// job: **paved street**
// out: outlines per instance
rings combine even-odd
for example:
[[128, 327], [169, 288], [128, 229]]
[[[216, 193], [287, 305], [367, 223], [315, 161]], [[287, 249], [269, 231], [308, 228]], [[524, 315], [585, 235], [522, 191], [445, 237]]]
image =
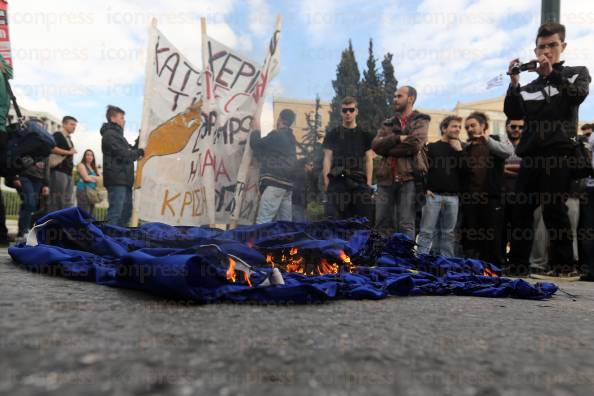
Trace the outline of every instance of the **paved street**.
[[0, 254], [0, 394], [13, 395], [108, 395], [233, 395], [238, 394], [313, 395], [429, 395], [587, 395], [594, 395], [594, 285], [590, 283], [560, 283], [561, 288], [576, 298], [561, 292], [550, 301], [448, 297], [391, 298], [380, 301], [343, 301], [312, 306], [264, 306], [228, 304], [196, 305], [163, 301], [141, 293], [28, 273], [13, 265], [4, 249]]

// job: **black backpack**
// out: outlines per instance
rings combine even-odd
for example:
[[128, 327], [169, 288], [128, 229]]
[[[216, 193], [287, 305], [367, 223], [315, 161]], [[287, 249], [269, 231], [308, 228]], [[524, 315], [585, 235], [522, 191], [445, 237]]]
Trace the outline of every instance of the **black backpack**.
[[5, 78], [7, 91], [13, 103], [18, 120], [17, 122], [7, 126], [6, 140], [0, 149], [0, 176], [7, 178], [12, 178], [37, 162], [42, 161], [48, 156], [56, 145], [55, 141], [52, 135], [35, 121], [31, 121], [23, 122], [23, 117], [7, 78]]

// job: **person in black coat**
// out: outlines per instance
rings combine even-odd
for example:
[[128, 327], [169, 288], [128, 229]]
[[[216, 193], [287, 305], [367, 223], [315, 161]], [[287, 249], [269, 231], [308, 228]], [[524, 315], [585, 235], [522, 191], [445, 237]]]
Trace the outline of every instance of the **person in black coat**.
[[107, 189], [109, 206], [107, 216], [107, 223], [124, 227], [128, 226], [132, 212], [132, 189], [134, 181], [134, 161], [140, 159], [144, 154], [143, 150], [129, 144], [124, 136], [125, 112], [119, 107], [108, 105], [106, 116], [108, 122], [103, 124], [100, 131], [102, 136], [103, 170], [104, 185]]
[[538, 73], [538, 77], [527, 85], [520, 85], [520, 76], [513, 67], [520, 61], [516, 58], [510, 62], [508, 73], [511, 81], [504, 103], [504, 111], [509, 119], [525, 119], [525, 128], [515, 152], [522, 160], [516, 184], [518, 203], [515, 207], [510, 256], [510, 263], [519, 271], [528, 268], [533, 237], [532, 226], [534, 209], [542, 205], [543, 217], [551, 242], [550, 264], [552, 268], [552, 275], [572, 276], [577, 275], [572, 243], [572, 233], [566, 202], [573, 176], [571, 160], [575, 153], [573, 139], [577, 134], [579, 106], [588, 95], [591, 78], [587, 68], [582, 66], [575, 67], [565, 66], [560, 57], [566, 47], [564, 26], [555, 22], [547, 22], [540, 27], [537, 34], [535, 52], [539, 66], [529, 71]]
[[266, 223], [275, 220], [292, 221], [292, 193], [296, 171], [297, 162], [296, 153], [296, 140], [291, 127], [296, 119], [295, 112], [285, 108], [280, 114], [277, 123], [277, 127], [262, 139], [259, 127], [259, 122], [254, 122], [253, 128], [250, 138], [250, 144], [255, 156], [260, 162], [260, 191], [261, 195], [256, 222], [258, 224]]
[[499, 141], [499, 136], [490, 136], [488, 118], [484, 113], [474, 112], [465, 119], [465, 126], [469, 140], [463, 151], [463, 162], [465, 170], [465, 180], [463, 184], [466, 188], [462, 196], [463, 232], [463, 246], [466, 256], [483, 260], [499, 266], [503, 264], [503, 260], [501, 248], [501, 237], [503, 222], [503, 207], [501, 198], [504, 175], [504, 162], [512, 153], [512, 146]]

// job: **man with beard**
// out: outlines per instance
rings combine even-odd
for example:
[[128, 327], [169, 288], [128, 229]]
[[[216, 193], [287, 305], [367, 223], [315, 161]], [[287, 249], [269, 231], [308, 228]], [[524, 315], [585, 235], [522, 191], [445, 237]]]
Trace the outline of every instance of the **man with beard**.
[[417, 241], [418, 253], [428, 254], [431, 250], [433, 239], [436, 234], [440, 236], [439, 250], [435, 252], [442, 256], [454, 257], [455, 229], [458, 217], [461, 170], [462, 144], [459, 137], [462, 126], [462, 118], [457, 116], [448, 116], [440, 123], [441, 139], [427, 146], [429, 168], [427, 178], [426, 202], [422, 210], [422, 217], [420, 225], [420, 230]]
[[427, 162], [425, 148], [431, 116], [412, 110], [417, 98], [417, 90], [410, 86], [403, 86], [396, 91], [394, 96], [395, 116], [386, 120], [372, 143], [372, 147], [375, 153], [382, 156], [377, 174], [378, 190], [376, 196], [376, 227], [384, 234], [388, 235], [396, 231], [408, 236], [413, 241], [415, 237], [416, 191], [415, 180], [423, 176], [427, 171]]

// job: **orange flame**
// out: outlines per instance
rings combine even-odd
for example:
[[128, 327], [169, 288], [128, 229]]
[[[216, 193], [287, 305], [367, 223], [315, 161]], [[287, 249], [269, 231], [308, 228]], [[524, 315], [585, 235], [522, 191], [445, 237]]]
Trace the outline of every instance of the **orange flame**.
[[244, 272], [244, 278], [246, 282], [247, 282], [250, 287], [254, 287], [253, 286], [249, 277], [247, 273]]
[[[229, 266], [226, 272], [226, 279], [231, 282], [236, 284], [237, 278], [236, 266], [236, 262], [233, 258], [229, 257]], [[240, 271], [243, 272], [243, 276], [246, 283], [251, 287], [253, 287], [253, 286], [250, 279], [248, 274], [246, 272]]]
[[338, 274], [342, 268], [350, 272], [354, 272], [356, 268], [347, 254], [343, 250], [339, 251], [339, 263], [325, 258], [321, 258], [318, 263], [312, 262], [306, 262], [306, 256], [300, 255], [300, 250], [294, 246], [287, 251], [281, 252], [276, 257], [270, 253], [266, 255], [266, 263], [272, 268], [278, 267], [287, 272], [293, 273], [297, 273], [309, 276], [317, 275]]
[[266, 263], [272, 267], [270, 268], [275, 268], [275, 264], [274, 262], [271, 254], [267, 254], [266, 259]]
[[483, 271], [483, 276], [492, 277], [497, 277], [497, 274], [490, 269], [491, 268], [485, 267]]
[[235, 270], [236, 264], [235, 260], [233, 258], [229, 258], [229, 267], [227, 270], [226, 275], [226, 279], [233, 282], [234, 284], [236, 281], [236, 274]]

